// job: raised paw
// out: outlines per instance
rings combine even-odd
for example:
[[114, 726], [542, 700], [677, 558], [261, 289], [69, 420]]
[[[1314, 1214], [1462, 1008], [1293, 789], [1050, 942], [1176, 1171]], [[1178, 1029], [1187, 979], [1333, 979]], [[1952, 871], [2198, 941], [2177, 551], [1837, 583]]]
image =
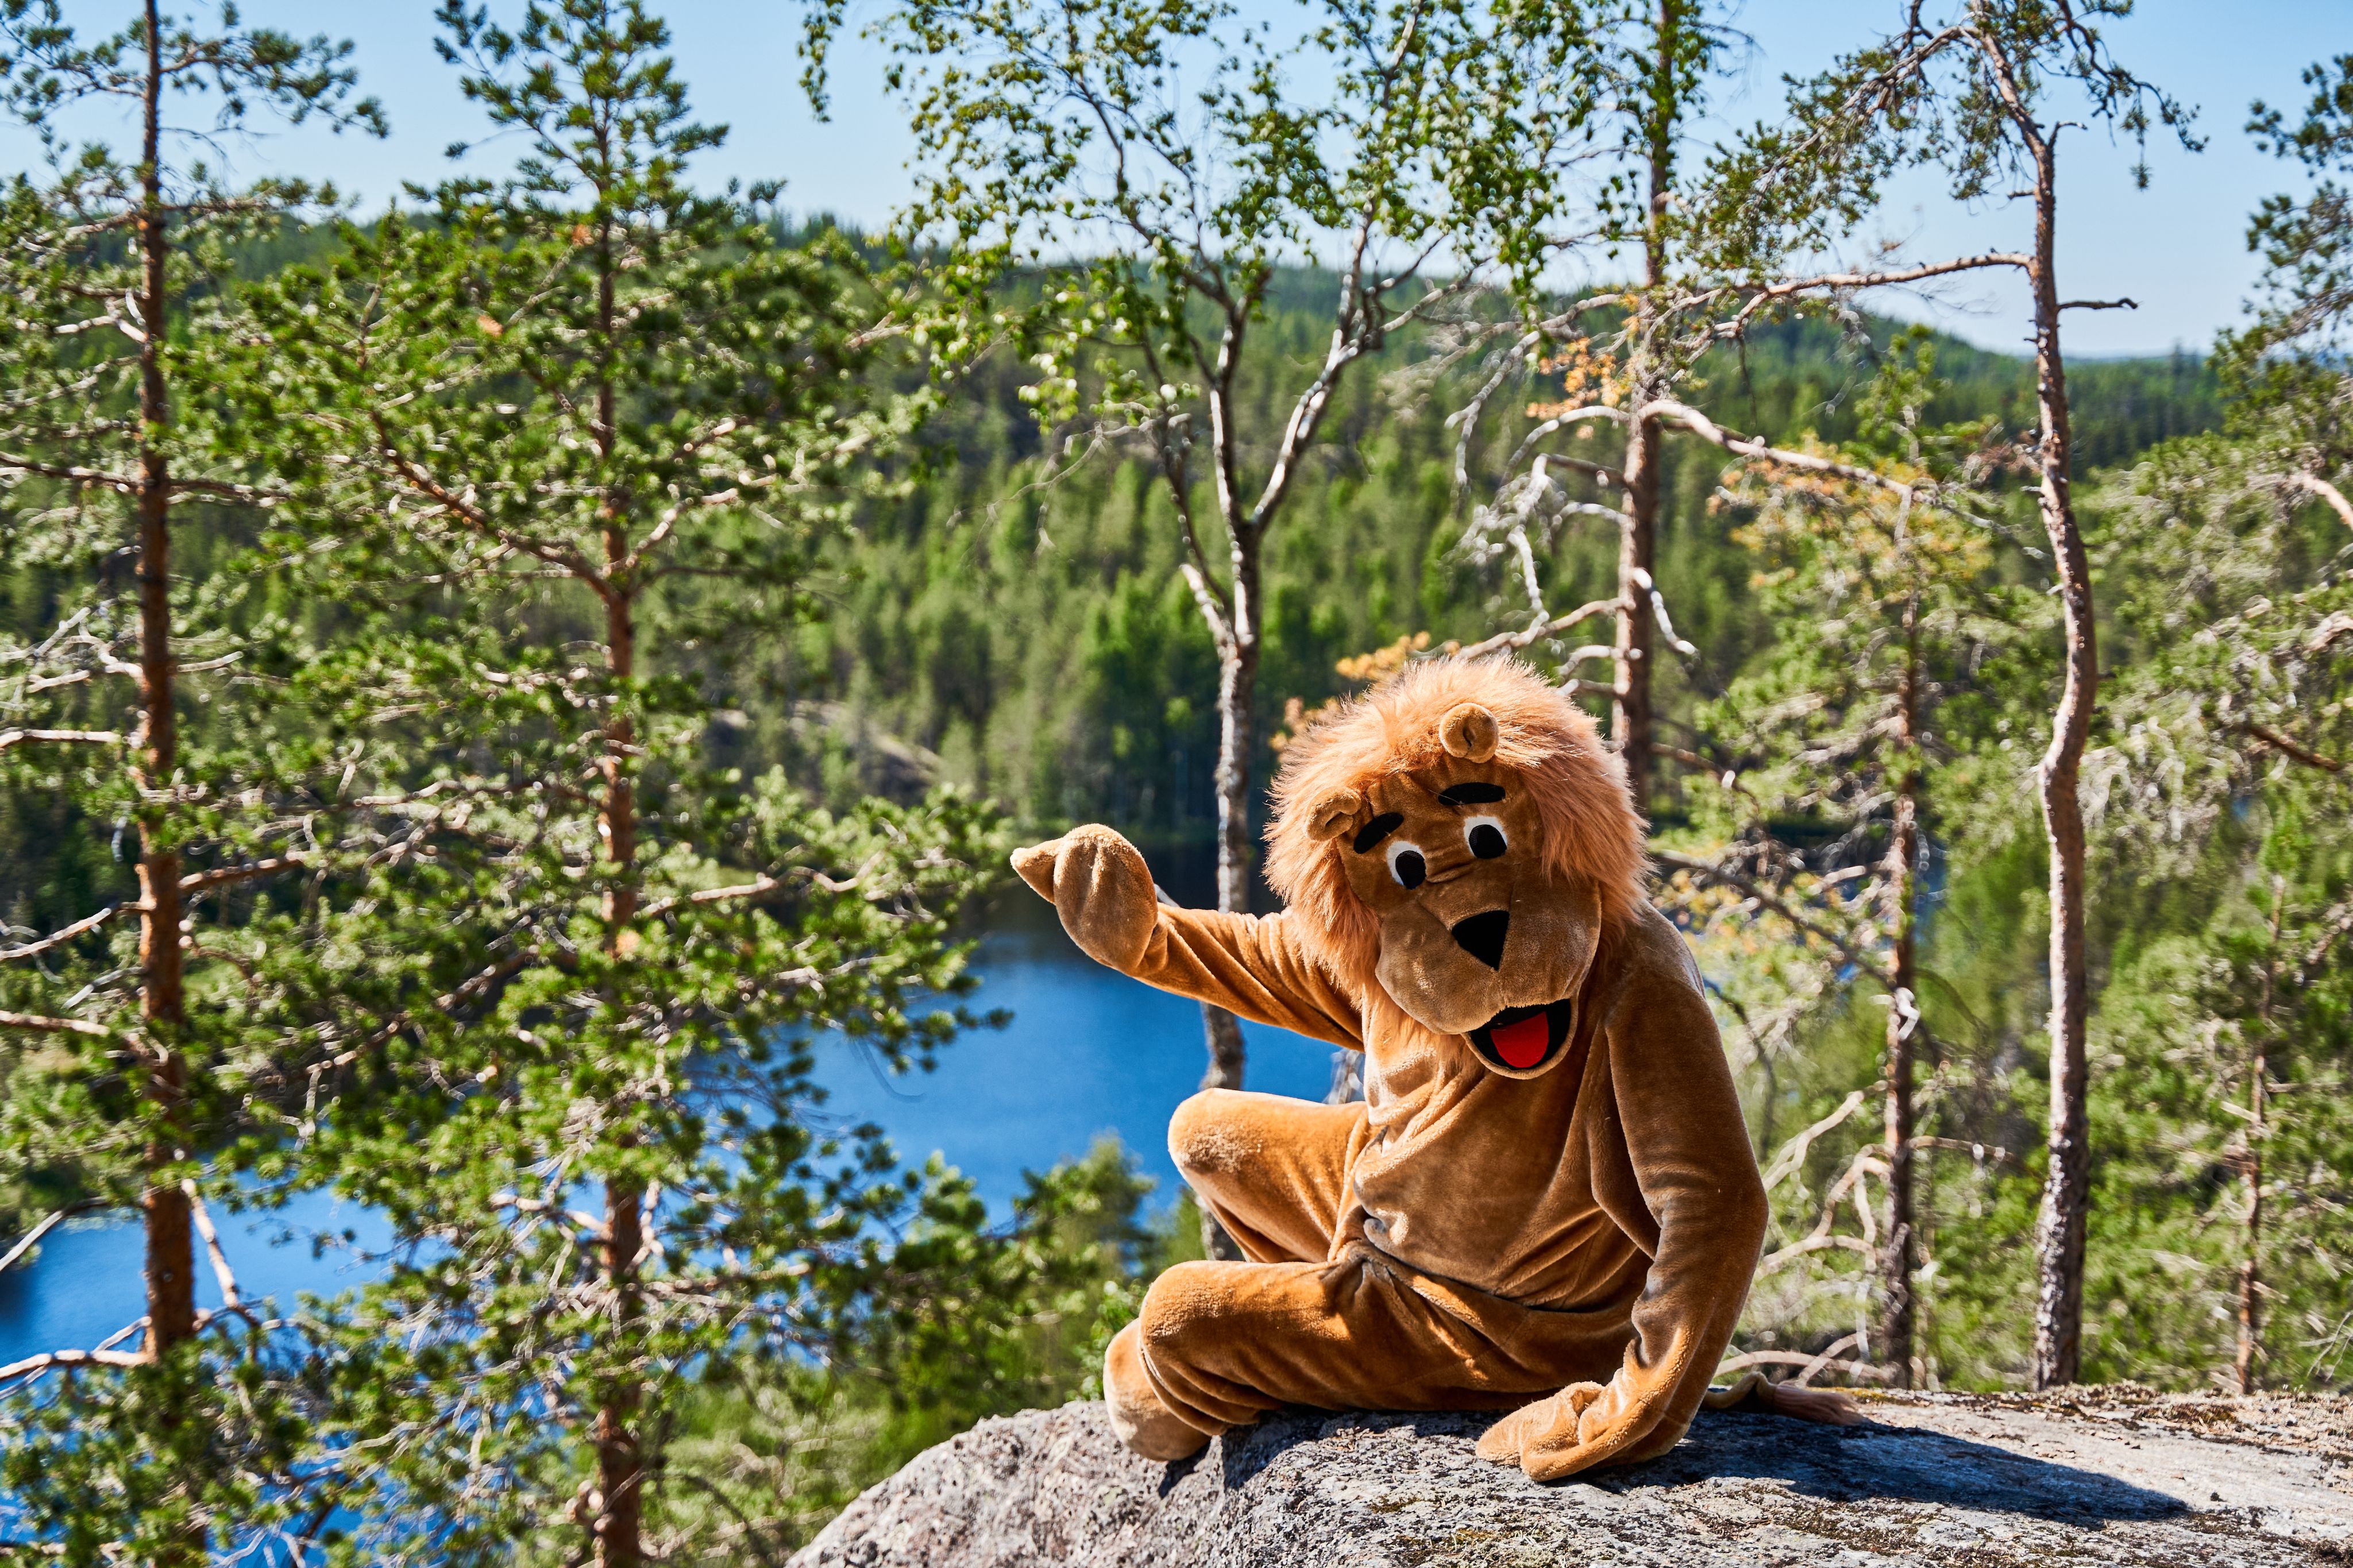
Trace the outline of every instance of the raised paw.
[[1084, 952], [1113, 968], [1130, 973], [1141, 963], [1156, 921], [1156, 893], [1151, 875], [1140, 853], [1121, 834], [1099, 825], [1086, 825], [1057, 839], [1016, 850], [1010, 858], [1014, 869], [1031, 889], [1053, 902], [1067, 931]]

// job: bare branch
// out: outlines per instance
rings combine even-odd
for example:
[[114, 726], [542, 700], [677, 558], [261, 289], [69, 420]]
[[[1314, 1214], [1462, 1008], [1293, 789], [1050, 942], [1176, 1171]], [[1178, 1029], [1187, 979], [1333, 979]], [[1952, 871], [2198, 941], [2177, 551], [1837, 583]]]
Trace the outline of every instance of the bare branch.
[[204, 1242], [223, 1298], [225, 1310], [236, 1310], [243, 1305], [235, 1278], [225, 1255], [218, 1234], [194, 1180], [184, 1180], [180, 1185], [189, 1203], [192, 1222]]
[[136, 1367], [146, 1363], [144, 1353], [100, 1351], [64, 1350], [34, 1356], [0, 1367], [0, 1383], [34, 1375], [56, 1369], [86, 1366]]
[[103, 1026], [81, 1020], [0, 1011], [0, 1027], [39, 1033], [60, 1033], [92, 1038], [108, 1038], [112, 1033]]
[[2302, 489], [2326, 502], [2348, 528], [2353, 528], [2353, 503], [2334, 485], [2316, 476], [2303, 472], [2295, 472], [2284, 477], [2283, 482], [2290, 488]]
[[142, 905], [134, 901], [125, 901], [108, 906], [47, 936], [19, 946], [0, 950], [0, 963], [18, 961], [52, 950], [102, 926], [118, 914], [141, 909]]
[[78, 730], [16, 729], [0, 732], [0, 751], [22, 744], [54, 743], [105, 744], [127, 744], [127, 737], [118, 732]]
[[[1767, 305], [1780, 300], [1810, 294], [1900, 286], [1967, 271], [2007, 266], [2031, 271], [2033, 258], [2022, 253], [1988, 252], [1907, 268], [1871, 271], [1831, 272], [1783, 281], [1756, 289], [1737, 313], [1710, 330], [1708, 336], [1722, 338], [1740, 337], [1752, 318]], [[1733, 288], [1718, 288], [1680, 303], [1684, 307], [1671, 313], [1679, 314], [1739, 291]]]
[[1730, 886], [1782, 917], [1795, 927], [1832, 948], [1839, 955], [1885, 986], [1892, 987], [1892, 980], [1880, 964], [1848, 940], [1799, 913], [1776, 893], [1748, 877], [1705, 860], [1672, 851], [1660, 850], [1653, 857], [1661, 862]]
[[2316, 752], [2277, 731], [2251, 721], [2236, 721], [2234, 725], [2240, 731], [2293, 759], [2332, 773], [2340, 773], [2345, 765], [2341, 761]]
[[1772, 447], [1763, 441], [1727, 431], [1697, 410], [1669, 399], [1645, 405], [1644, 415], [1673, 422], [1680, 427], [1739, 456], [1870, 484], [1888, 489], [1908, 502], [1915, 499], [1914, 488], [1866, 468], [1848, 464], [1817, 455]]
[[739, 899], [756, 898], [786, 886], [785, 879], [764, 875], [753, 882], [699, 890], [690, 894], [664, 899], [647, 905], [640, 912], [643, 918], [656, 918], [689, 904], [710, 904]]
[[[1794, 1352], [1761, 1351], [1746, 1352], [1727, 1358], [1718, 1364], [1717, 1375], [1757, 1366], [1785, 1365], [1806, 1367], [1808, 1376], [1833, 1365], [1851, 1375], [1885, 1381], [1893, 1375], [1888, 1370], [1858, 1361], [1840, 1361], [1830, 1358], [1828, 1352], [1820, 1357]], [[1846, 1342], [1852, 1344], [1854, 1339], [1850, 1335]]]
[[1613, 598], [1594, 601], [1538, 626], [1515, 633], [1502, 634], [1457, 650], [1457, 657], [1475, 658], [1495, 653], [1516, 650], [1553, 637], [1586, 620], [1614, 613], [1620, 606], [1620, 599]]
[[190, 875], [182, 879], [180, 887], [184, 894], [270, 875], [308, 864], [301, 857], [288, 856], [269, 858], [241, 866], [217, 868]]
[[5, 1255], [0, 1255], [0, 1273], [4, 1273], [29, 1252], [49, 1231], [68, 1218], [82, 1213], [113, 1205], [108, 1200], [92, 1197], [69, 1205], [48, 1215], [10, 1247]]
[[1768, 1193], [1800, 1165], [1814, 1141], [1842, 1123], [1862, 1106], [1866, 1098], [1863, 1089], [1852, 1092], [1836, 1110], [1791, 1138], [1776, 1155], [1764, 1174], [1763, 1184]]

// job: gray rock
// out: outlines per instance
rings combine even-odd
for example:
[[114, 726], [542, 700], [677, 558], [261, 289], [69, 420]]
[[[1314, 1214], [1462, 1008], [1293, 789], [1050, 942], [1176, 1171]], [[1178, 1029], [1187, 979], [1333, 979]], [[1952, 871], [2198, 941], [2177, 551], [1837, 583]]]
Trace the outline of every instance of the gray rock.
[[993, 1420], [926, 1453], [858, 1500], [793, 1561], [793, 1568], [1701, 1568], [1760, 1565], [2132, 1563], [2204, 1568], [2353, 1563], [2353, 1410], [2347, 1400], [2189, 1398], [2109, 1388], [2038, 1398], [1927, 1395], [1872, 1399], [1868, 1424], [1841, 1430], [1746, 1413], [1703, 1414], [1686, 1441], [1662, 1460], [1544, 1487], [1472, 1455], [1481, 1416], [1281, 1413], [1175, 1466], [1145, 1462], [1121, 1450], [1095, 1403]]

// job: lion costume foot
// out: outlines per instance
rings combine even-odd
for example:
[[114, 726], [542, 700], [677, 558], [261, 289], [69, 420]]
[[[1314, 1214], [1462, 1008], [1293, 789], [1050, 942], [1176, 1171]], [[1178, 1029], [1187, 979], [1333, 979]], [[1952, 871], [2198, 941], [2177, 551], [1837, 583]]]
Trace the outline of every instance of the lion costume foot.
[[1159, 1462], [1184, 1459], [1203, 1449], [1210, 1438], [1176, 1415], [1157, 1397], [1144, 1369], [1139, 1345], [1140, 1323], [1130, 1322], [1116, 1334], [1106, 1352], [1103, 1382], [1106, 1402], [1113, 1431], [1124, 1447], [1140, 1457]]

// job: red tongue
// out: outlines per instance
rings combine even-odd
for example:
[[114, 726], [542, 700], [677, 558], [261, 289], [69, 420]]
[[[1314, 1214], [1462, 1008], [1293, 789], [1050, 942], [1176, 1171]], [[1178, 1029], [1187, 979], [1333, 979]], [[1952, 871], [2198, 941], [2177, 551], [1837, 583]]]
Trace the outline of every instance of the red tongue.
[[1515, 1068], [1527, 1069], [1541, 1060], [1549, 1044], [1549, 1023], [1544, 1012], [1491, 1030], [1490, 1040], [1504, 1062]]

